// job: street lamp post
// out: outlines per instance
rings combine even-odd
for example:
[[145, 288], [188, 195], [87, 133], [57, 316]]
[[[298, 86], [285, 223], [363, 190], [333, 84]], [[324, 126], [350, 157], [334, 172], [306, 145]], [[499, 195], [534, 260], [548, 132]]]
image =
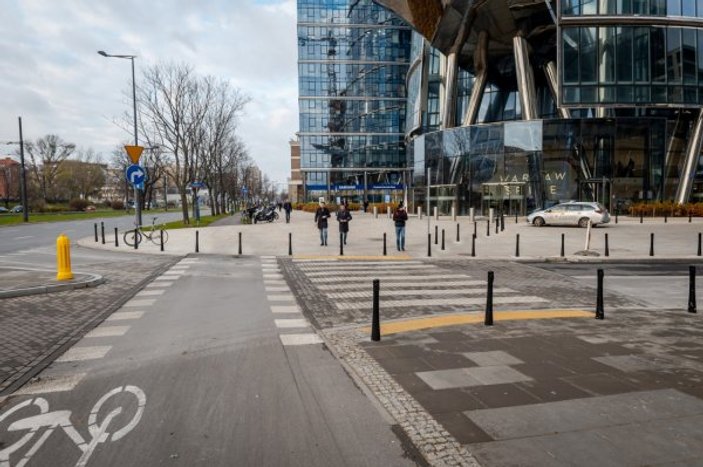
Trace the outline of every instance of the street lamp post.
[[[101, 56], [109, 58], [116, 58], [129, 59], [131, 62], [133, 101], [133, 112], [134, 134], [134, 142], [135, 146], [138, 146], [138, 132], [137, 117], [136, 94], [135, 67], [134, 60], [137, 55], [131, 55], [109, 54], [103, 51], [97, 51]], [[134, 188], [135, 202], [135, 223], [138, 228], [142, 225], [141, 204], [140, 192], [139, 188], [135, 186]]]
[[23, 221], [28, 223], [28, 211], [26, 185], [26, 174], [24, 154], [24, 145], [22, 127], [22, 121], [21, 117], [18, 117], [19, 131], [19, 141], [15, 142], [11, 141], [4, 144], [11, 145], [19, 144], [20, 154], [20, 192], [22, 211]]

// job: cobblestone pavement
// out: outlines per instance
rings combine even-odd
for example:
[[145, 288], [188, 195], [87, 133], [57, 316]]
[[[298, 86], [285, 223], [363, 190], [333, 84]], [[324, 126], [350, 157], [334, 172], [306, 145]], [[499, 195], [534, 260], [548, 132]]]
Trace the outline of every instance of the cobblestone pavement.
[[158, 274], [179, 258], [134, 256], [127, 261], [112, 261], [82, 266], [81, 271], [105, 276], [106, 283], [95, 288], [83, 289], [22, 297], [0, 299], [0, 395], [10, 393], [46, 366], [64, 349], [76, 342], [85, 334], [97, 325], [135, 293], [154, 276]]
[[[478, 314], [484, 304], [467, 305], [448, 301], [431, 304], [438, 296], [447, 299], [477, 296], [485, 300], [485, 279], [488, 269], [495, 272], [496, 296], [523, 297], [523, 302], [496, 305], [496, 310], [575, 308], [594, 310], [595, 289], [578, 280], [532, 266], [505, 262], [448, 260], [399, 262], [297, 261], [286, 258], [278, 260], [308, 319], [318, 327], [335, 355], [370, 390], [383, 408], [394, 418], [427, 461], [433, 465], [614, 465], [688, 461], [703, 458], [703, 449], [693, 440], [703, 436], [703, 334], [695, 315], [675, 310], [647, 310], [614, 293], [606, 293], [606, 320], [584, 319], [559, 319], [500, 321], [496, 326], [460, 325], [384, 336], [381, 342], [370, 342], [367, 330], [357, 325], [370, 325], [370, 291], [372, 278], [381, 277], [381, 317], [386, 320], [461, 311]], [[382, 291], [389, 290], [391, 298], [406, 301], [388, 308]], [[661, 440], [652, 454], [651, 436]], [[570, 422], [555, 426], [554, 415]], [[480, 289], [484, 295], [473, 295], [471, 289]]]

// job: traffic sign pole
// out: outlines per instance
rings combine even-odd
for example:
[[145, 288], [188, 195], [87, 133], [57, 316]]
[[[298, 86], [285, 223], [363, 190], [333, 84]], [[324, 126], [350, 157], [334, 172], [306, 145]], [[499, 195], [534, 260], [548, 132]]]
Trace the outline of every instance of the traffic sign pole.
[[[138, 145], [136, 118], [136, 96], [134, 102], [135, 132], [135, 146], [127, 145], [124, 147], [131, 161], [138, 167], [138, 162], [144, 148]], [[142, 222], [140, 196], [140, 190], [136, 183], [134, 185], [135, 211], [135, 228], [141, 227]], [[132, 62], [133, 78], [134, 78], [134, 60], [132, 58]], [[135, 92], [133, 88], [133, 93]]]

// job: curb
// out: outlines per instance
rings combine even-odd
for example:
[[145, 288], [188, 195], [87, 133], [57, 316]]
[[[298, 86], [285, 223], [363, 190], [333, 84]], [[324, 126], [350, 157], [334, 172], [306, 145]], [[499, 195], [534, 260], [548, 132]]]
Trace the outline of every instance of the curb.
[[83, 279], [76, 281], [72, 281], [68, 283], [61, 283], [37, 286], [8, 290], [4, 290], [0, 291], [0, 299], [36, 295], [92, 287], [105, 283], [105, 278], [101, 275], [86, 273], [75, 273], [76, 275], [87, 276]]

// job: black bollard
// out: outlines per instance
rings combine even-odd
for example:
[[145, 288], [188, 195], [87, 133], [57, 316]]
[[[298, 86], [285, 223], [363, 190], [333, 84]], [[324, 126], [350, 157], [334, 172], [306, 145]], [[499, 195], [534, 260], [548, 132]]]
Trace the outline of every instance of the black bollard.
[[690, 211], [688, 217], [688, 222], [691, 223], [692, 221], [692, 217]]
[[292, 233], [289, 233], [289, 240], [288, 251], [288, 255], [291, 256], [293, 255], [292, 246]]
[[438, 245], [438, 227], [439, 226], [435, 225], [435, 237], [434, 244], [437, 245]]
[[595, 318], [600, 320], [604, 319], [603, 294], [603, 278], [604, 274], [603, 269], [597, 269], [597, 293], [596, 314]]
[[445, 249], [445, 231], [446, 230], [442, 229], [442, 233], [441, 250], [444, 251]]
[[697, 256], [699, 256], [699, 258], [702, 254], [702, 233], [698, 233], [698, 243]]
[[428, 245], [427, 256], [430, 257], [432, 256], [431, 251], [431, 243], [432, 245], [431, 233], [428, 233]]
[[520, 256], [520, 235], [518, 234], [516, 234], [516, 245], [515, 256], [518, 257]]
[[195, 252], [198, 253], [199, 251], [199, 232], [200, 231], [196, 230], [195, 235]]
[[101, 242], [104, 246], [105, 242], [105, 231], [104, 222], [101, 221], [100, 226], [101, 224]]
[[476, 237], [474, 234], [472, 237], [472, 243], [471, 256], [474, 257], [476, 256], [475, 247]]
[[565, 256], [565, 235], [563, 232], [561, 235], [561, 245], [560, 256], [563, 257]]
[[[343, 238], [343, 234], [341, 231], [339, 236], [340, 238], [340, 256], [344, 256], [344, 252], [343, 245], [344, 245]], [[384, 247], [385, 245], [385, 233], [384, 235]]]
[[97, 243], [99, 241], [98, 238], [98, 228], [97, 223], [94, 223], [94, 234], [95, 242]]
[[161, 229], [160, 232], [160, 251], [163, 252], [164, 250], [163, 232], [163, 229]]
[[241, 255], [242, 255], [242, 234], [240, 231], [238, 234], [238, 254]]
[[650, 233], [650, 245], [649, 256], [654, 256], [654, 233]]
[[138, 229], [135, 229], [134, 232], [134, 249], [137, 250], [138, 248], [139, 241], [141, 240], [140, 231], [139, 233]]
[[489, 237], [490, 237], [490, 227], [491, 227], [490, 223], [490, 219], [487, 220], [487, 225], [486, 236]]
[[495, 224], [495, 234], [498, 234], [499, 232], [499, 225], [500, 227], [499, 217], [496, 217]]
[[114, 228], [114, 239], [115, 247], [119, 247], [118, 232], [118, 228]]
[[477, 221], [474, 221], [474, 223], [473, 236], [476, 237], [477, 235]]
[[489, 326], [493, 326], [493, 293], [494, 271], [488, 271], [487, 293], [486, 310], [485, 309], [484, 325]]
[[664, 223], [667, 223], [668, 221], [668, 217], [666, 213], [664, 215]]
[[696, 278], [696, 266], [689, 266], [689, 288], [688, 311], [690, 313], [697, 313], [696, 300], [695, 280]]
[[380, 332], [380, 322], [379, 305], [380, 283], [379, 279], [373, 279], [373, 293], [372, 316], [372, 320], [371, 341], [380, 341], [381, 337]]
[[615, 224], [618, 224], [618, 221], [619, 209], [616, 209], [615, 216]]
[[456, 234], [456, 242], [459, 243], [460, 241], [460, 225], [461, 224], [457, 223]]
[[517, 225], [518, 221], [518, 213], [516, 209], [515, 216], [515, 222]]
[[383, 256], [386, 256], [387, 254], [387, 245], [386, 240], [387, 242], [386, 234], [384, 231], [383, 238]]
[[501, 232], [504, 231], [505, 227], [505, 222], [504, 215], [505, 214], [501, 213], [500, 220], [500, 228]]
[[643, 211], [640, 211], [640, 224], [644, 223], [643, 222]]
[[606, 257], [609, 257], [609, 246], [608, 235], [609, 234], [605, 233], [605, 253], [604, 253]]

